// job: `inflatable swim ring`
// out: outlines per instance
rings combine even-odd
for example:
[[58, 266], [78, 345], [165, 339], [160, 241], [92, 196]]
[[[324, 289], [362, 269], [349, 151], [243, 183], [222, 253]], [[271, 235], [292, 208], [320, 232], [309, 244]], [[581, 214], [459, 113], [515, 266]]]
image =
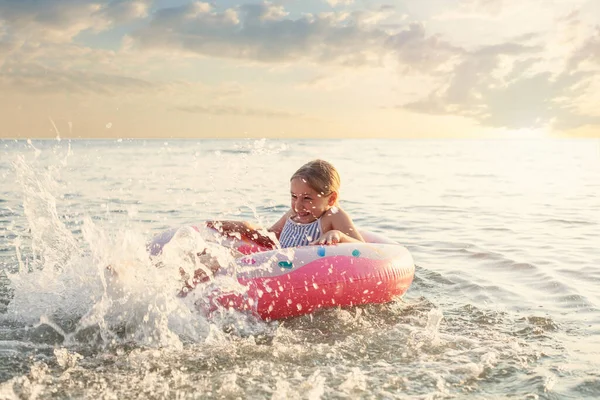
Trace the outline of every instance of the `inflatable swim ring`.
[[[412, 256], [405, 247], [380, 235], [366, 231], [360, 231], [366, 243], [345, 243], [329, 246], [308, 246], [269, 250], [255, 244], [249, 238], [225, 239], [221, 236], [221, 244], [234, 247], [244, 255], [235, 259], [234, 272], [238, 282], [246, 288], [242, 293], [215, 291], [209, 295], [211, 304], [251, 313], [267, 321], [299, 316], [323, 309], [341, 306], [346, 307], [367, 304], [379, 304], [389, 302], [405, 293], [413, 281], [415, 268]], [[155, 237], [148, 247], [151, 255], [158, 255], [178, 229], [172, 229]], [[194, 226], [198, 232], [210, 229], [214, 239], [216, 231], [204, 226]]]

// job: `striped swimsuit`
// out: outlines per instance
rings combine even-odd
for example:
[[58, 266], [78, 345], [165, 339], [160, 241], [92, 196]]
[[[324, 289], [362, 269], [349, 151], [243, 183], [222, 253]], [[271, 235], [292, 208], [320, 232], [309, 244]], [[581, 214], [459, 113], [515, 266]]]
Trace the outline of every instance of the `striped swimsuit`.
[[303, 224], [295, 222], [290, 218], [288, 218], [284, 226], [280, 235], [279, 241], [282, 248], [302, 246], [306, 246], [307, 245], [321, 236], [322, 231], [320, 218], [308, 224]]

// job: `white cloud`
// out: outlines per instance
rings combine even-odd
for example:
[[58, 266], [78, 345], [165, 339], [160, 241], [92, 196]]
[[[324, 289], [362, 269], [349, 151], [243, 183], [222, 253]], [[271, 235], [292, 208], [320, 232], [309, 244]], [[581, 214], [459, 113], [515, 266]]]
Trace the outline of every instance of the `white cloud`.
[[[141, 54], [133, 52], [116, 52], [111, 50], [95, 49], [75, 44], [65, 43], [41, 43], [25, 41], [20, 43], [12, 42], [0, 42], [0, 93], [15, 93], [36, 95], [41, 94], [68, 94], [74, 96], [89, 95], [93, 94], [115, 96], [122, 94], [130, 94], [163, 91], [173, 84], [173, 78], [162, 83], [151, 77], [155, 69], [165, 68], [171, 60], [163, 56], [159, 57], [151, 54]], [[177, 64], [174, 60], [172, 64], [175, 69]]]
[[597, 75], [592, 72], [565, 70], [557, 74], [537, 69], [538, 64], [542, 61], [542, 47], [528, 46], [509, 42], [500, 45], [484, 47], [476, 51], [465, 54], [451, 74], [449, 80], [432, 91], [426, 99], [408, 103], [401, 107], [418, 112], [442, 115], [461, 115], [473, 118], [486, 126], [516, 129], [521, 128], [535, 128], [552, 123], [555, 128], [568, 129], [591, 123], [600, 123], [600, 118], [592, 115], [583, 115], [576, 111], [578, 101], [585, 95], [587, 84]]
[[445, 68], [447, 62], [450, 62], [465, 51], [460, 48], [452, 45], [438, 36], [428, 36], [423, 25], [419, 23], [410, 23], [408, 28], [386, 38], [386, 46], [397, 58], [402, 64], [410, 69], [423, 72], [439, 70]]
[[0, 91], [39, 94], [52, 94], [67, 93], [71, 95], [91, 94], [110, 95], [126, 92], [133, 92], [147, 91], [156, 87], [156, 85], [144, 80], [128, 76], [96, 72], [74, 71], [64, 71], [47, 68], [39, 65], [17, 66], [8, 65], [3, 68], [0, 74]]
[[586, 62], [593, 64], [596, 67], [600, 66], [600, 25], [596, 30], [593, 35], [586, 38], [576, 52], [574, 52], [569, 62], [570, 68], [576, 68], [582, 64]]
[[334, 75], [319, 75], [307, 80], [302, 81], [295, 86], [297, 89], [304, 90], [332, 91], [333, 90], [340, 89], [352, 84], [348, 77], [342, 76], [344, 75], [338, 73]]
[[243, 5], [235, 9], [220, 11], [207, 7], [205, 3], [196, 3], [157, 11], [148, 25], [130, 35], [128, 45], [142, 49], [202, 55], [212, 57], [247, 60], [265, 63], [281, 63], [304, 62], [350, 66], [381, 65], [382, 59], [394, 56], [397, 61], [422, 70], [434, 70], [460, 51], [439, 37], [427, 35], [423, 26], [415, 23], [397, 27], [392, 32], [377, 25], [379, 15], [388, 15], [391, 9], [387, 8], [380, 12], [328, 13], [291, 18], [278, 6], [267, 3]]
[[175, 110], [196, 114], [204, 114], [218, 116], [238, 116], [251, 117], [274, 118], [304, 118], [304, 115], [297, 113], [279, 110], [260, 108], [247, 107], [235, 105], [194, 105], [192, 106], [184, 106], [174, 107]]
[[9, 54], [17, 48], [17, 43], [9, 41], [0, 41], [0, 69], [9, 55]]
[[354, 0], [326, 0], [327, 3], [332, 7], [343, 6], [350, 5], [354, 3]]
[[447, 9], [434, 17], [434, 19], [443, 20], [466, 19], [491, 19], [498, 20], [507, 17], [508, 15], [517, 13], [528, 7], [542, 7], [547, 3], [543, 0], [530, 0], [526, 1], [518, 0], [460, 0], [457, 5], [453, 5], [451, 9]]
[[105, 30], [117, 23], [129, 21], [133, 19], [146, 17], [150, 0], [115, 0], [111, 1], [95, 0], [21, 0], [17, 1], [7, 0], [0, 0], [0, 21], [4, 26], [7, 33], [29, 40], [63, 42], [71, 41], [75, 36], [86, 30], [97, 31]]
[[252, 4], [221, 12], [215, 11], [199, 13], [192, 13], [189, 5], [157, 11], [149, 25], [131, 35], [142, 49], [169, 49], [209, 56], [267, 62], [287, 62], [303, 60], [311, 60], [315, 62], [347, 64], [363, 64], [373, 57], [376, 52], [380, 52], [385, 34], [377, 30], [361, 30], [351, 21], [346, 20], [342, 23], [328, 16], [307, 16], [296, 19], [286, 19], [279, 6], [268, 4]]
[[[505, 32], [513, 32], [517, 29], [537, 29], [544, 28], [544, 24], [550, 22], [555, 15], [569, 12], [579, 9], [590, 0], [505, 0], [460, 0], [456, 3], [447, 1], [447, 8], [438, 10], [431, 18], [437, 21], [453, 21], [468, 20], [484, 22], [488, 21], [500, 24]], [[491, 33], [483, 29], [482, 33], [488, 34]]]
[[28, 39], [51, 41], [68, 41], [80, 32], [87, 29], [100, 29], [106, 26], [106, 22], [99, 18], [96, 13], [101, 9], [101, 5], [97, 3], [88, 1], [70, 0], [43, 1], [39, 0], [22, 0], [18, 2], [5, 0], [0, 0], [0, 16], [4, 21], [9, 31], [17, 34]]
[[[460, 2], [459, 7], [467, 11], [468, 12], [485, 14], [494, 15], [500, 14], [508, 1], [509, 4], [511, 0], [464, 0]], [[516, 2], [515, 0], [512, 1]]]
[[121, 23], [144, 18], [148, 16], [150, 4], [150, 0], [114, 0], [110, 2], [99, 11], [100, 15], [104, 16], [106, 20], [112, 23]]

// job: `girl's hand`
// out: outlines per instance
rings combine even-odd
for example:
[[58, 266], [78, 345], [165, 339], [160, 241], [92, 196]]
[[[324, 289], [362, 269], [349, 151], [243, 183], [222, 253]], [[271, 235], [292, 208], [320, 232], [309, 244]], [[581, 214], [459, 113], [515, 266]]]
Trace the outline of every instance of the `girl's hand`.
[[323, 234], [316, 240], [311, 243], [311, 244], [316, 245], [334, 245], [340, 243], [342, 239], [342, 232], [341, 232], [337, 230], [331, 230]]

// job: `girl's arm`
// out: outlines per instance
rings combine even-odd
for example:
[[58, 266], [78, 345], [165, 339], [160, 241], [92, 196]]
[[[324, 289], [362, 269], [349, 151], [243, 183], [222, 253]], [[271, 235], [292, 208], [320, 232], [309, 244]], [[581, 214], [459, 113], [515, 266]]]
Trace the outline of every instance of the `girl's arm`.
[[206, 224], [207, 227], [215, 229], [223, 235], [232, 236], [236, 236], [236, 233], [249, 239], [260, 246], [271, 248], [276, 248], [277, 245], [264, 229], [257, 227], [246, 221], [237, 221], [228, 220], [224, 221], [207, 221]]

